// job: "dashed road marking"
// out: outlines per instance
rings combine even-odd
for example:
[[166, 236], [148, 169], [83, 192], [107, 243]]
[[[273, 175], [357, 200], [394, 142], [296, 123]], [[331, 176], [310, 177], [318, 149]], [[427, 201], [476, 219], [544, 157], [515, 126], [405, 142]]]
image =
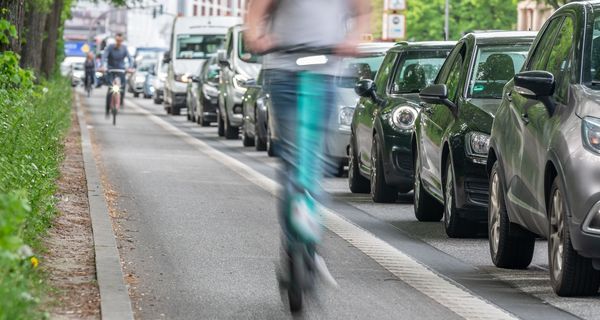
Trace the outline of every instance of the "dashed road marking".
[[[349, 221], [330, 209], [326, 209], [323, 214], [325, 226], [332, 232], [348, 242], [406, 283], [443, 306], [465, 319], [498, 320], [518, 319], [518, 318], [497, 306], [470, 292], [464, 287], [438, 274], [429, 268], [367, 231]], [[179, 137], [189, 144], [248, 180], [275, 196], [279, 196], [280, 186], [277, 182], [260, 173], [247, 165], [183, 131], [170, 123], [153, 114], [132, 101], [131, 106], [141, 113], [146, 115], [150, 120], [168, 132]]]

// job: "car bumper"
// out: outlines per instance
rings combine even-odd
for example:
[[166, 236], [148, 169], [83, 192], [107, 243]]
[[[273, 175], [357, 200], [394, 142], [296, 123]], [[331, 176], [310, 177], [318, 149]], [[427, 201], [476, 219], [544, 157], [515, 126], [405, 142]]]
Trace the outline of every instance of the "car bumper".
[[187, 104], [187, 93], [178, 93], [174, 92], [172, 98], [173, 99], [172, 104], [176, 107], [184, 108]]
[[489, 189], [489, 180], [486, 165], [472, 159], [460, 152], [458, 152], [453, 158], [455, 182], [455, 196], [456, 206], [459, 210], [459, 215], [465, 218], [478, 221], [487, 221], [488, 215]]
[[328, 157], [336, 159], [340, 161], [347, 161], [348, 157], [348, 153], [350, 140], [350, 131], [344, 131], [335, 129], [328, 136], [325, 142], [325, 153]]
[[414, 182], [413, 155], [412, 154], [412, 132], [402, 133], [386, 134], [384, 138], [384, 172], [386, 181], [389, 185], [398, 187], [401, 192], [407, 192], [412, 189]]
[[569, 224], [569, 229], [573, 246], [576, 251], [581, 255], [589, 258], [600, 259], [600, 234], [596, 234], [589, 230], [587, 232], [583, 230], [587, 223], [587, 219], [589, 215], [596, 214], [593, 209], [600, 201], [600, 167], [598, 166], [599, 156], [583, 148], [578, 148], [574, 153], [569, 156], [565, 164], [561, 173], [561, 180], [565, 182], [562, 190], [567, 190], [566, 195], [566, 200], [570, 215]]
[[203, 99], [203, 103], [202, 107], [203, 115], [202, 113], [203, 118], [214, 123], [217, 119], [218, 97], [206, 97], [206, 95]]

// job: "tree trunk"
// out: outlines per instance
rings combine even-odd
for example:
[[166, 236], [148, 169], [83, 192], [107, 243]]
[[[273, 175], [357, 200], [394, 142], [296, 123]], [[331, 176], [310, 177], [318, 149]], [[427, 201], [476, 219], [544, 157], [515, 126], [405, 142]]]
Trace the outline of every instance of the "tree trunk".
[[39, 75], [41, 71], [42, 61], [42, 44], [44, 40], [44, 31], [46, 23], [45, 23], [47, 15], [47, 10], [38, 6], [34, 6], [30, 4], [26, 13], [25, 22], [25, 42], [22, 49], [22, 53], [21, 66], [24, 68], [29, 68], [33, 69], [35, 73]]
[[6, 19], [16, 27], [18, 39], [12, 39], [11, 43], [7, 46], [3, 45], [0, 45], [0, 52], [7, 50], [13, 51], [20, 54], [21, 52], [21, 40], [23, 32], [24, 17], [25, 7], [25, 0], [0, 0], [0, 8], [8, 10], [4, 14], [0, 13], [0, 17]]
[[46, 77], [50, 77], [52, 74], [56, 65], [57, 51], [57, 43], [59, 39], [59, 28], [61, 24], [62, 13], [64, 4], [64, 0], [55, 0], [51, 7], [51, 10], [46, 21], [45, 31], [46, 29], [46, 38], [43, 43], [42, 62], [42, 71]]

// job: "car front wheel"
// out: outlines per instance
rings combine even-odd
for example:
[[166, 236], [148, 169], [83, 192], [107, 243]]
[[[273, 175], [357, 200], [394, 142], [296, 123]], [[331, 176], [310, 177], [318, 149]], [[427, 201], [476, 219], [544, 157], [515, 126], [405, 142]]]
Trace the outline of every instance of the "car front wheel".
[[391, 203], [395, 202], [398, 196], [398, 190], [395, 188], [388, 185], [385, 180], [383, 161], [382, 157], [383, 153], [381, 149], [379, 139], [377, 135], [374, 135], [372, 144], [371, 157], [370, 187], [372, 200], [376, 203]]
[[435, 222], [440, 221], [443, 215], [443, 206], [422, 187], [421, 172], [421, 165], [419, 152], [415, 151], [414, 171], [415, 173], [413, 191], [414, 189], [414, 214], [418, 221], [427, 222]]
[[560, 181], [558, 177], [554, 181], [552, 188], [549, 209], [550, 223], [549, 221], [550, 235], [548, 242], [549, 268], [552, 287], [557, 295], [562, 296], [573, 296], [592, 295], [597, 293], [600, 285], [600, 271], [595, 270], [592, 264], [592, 260], [584, 257], [578, 254], [573, 247], [570, 238], [570, 231], [567, 222], [567, 211], [563, 193], [560, 186]]
[[225, 134], [224, 122], [220, 112], [220, 109], [217, 109], [217, 113], [218, 131], [218, 136], [223, 137]]
[[524, 269], [530, 264], [533, 257], [535, 241], [535, 236], [530, 232], [517, 225], [510, 222], [507, 211], [504, 195], [504, 183], [499, 168], [499, 163], [495, 162], [490, 175], [488, 217], [488, 227], [490, 252], [493, 262], [497, 267], [513, 269]]
[[456, 192], [454, 187], [455, 181], [451, 159], [449, 160], [446, 167], [446, 174], [445, 176], [446, 180], [444, 192], [445, 195], [444, 212], [443, 220], [446, 233], [450, 238], [462, 238], [475, 235], [477, 231], [477, 226], [472, 222], [459, 216], [459, 211], [456, 207]]

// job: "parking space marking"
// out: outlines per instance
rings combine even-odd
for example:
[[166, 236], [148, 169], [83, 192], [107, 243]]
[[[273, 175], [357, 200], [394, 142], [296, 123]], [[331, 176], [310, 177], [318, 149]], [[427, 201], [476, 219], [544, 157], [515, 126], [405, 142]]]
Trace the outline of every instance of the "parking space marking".
[[[488, 319], [492, 320], [517, 319], [515, 316], [470, 292], [464, 287], [438, 274], [429, 268], [367, 231], [361, 228], [329, 209], [325, 209], [323, 213], [325, 225], [329, 230], [348, 242], [406, 283], [458, 315], [466, 319]], [[168, 132], [179, 137], [189, 144], [248, 180], [275, 196], [279, 196], [280, 187], [278, 183], [236, 159], [220, 151], [187, 133], [143, 108], [133, 101], [129, 100], [135, 110], [145, 115], [153, 122]]]

